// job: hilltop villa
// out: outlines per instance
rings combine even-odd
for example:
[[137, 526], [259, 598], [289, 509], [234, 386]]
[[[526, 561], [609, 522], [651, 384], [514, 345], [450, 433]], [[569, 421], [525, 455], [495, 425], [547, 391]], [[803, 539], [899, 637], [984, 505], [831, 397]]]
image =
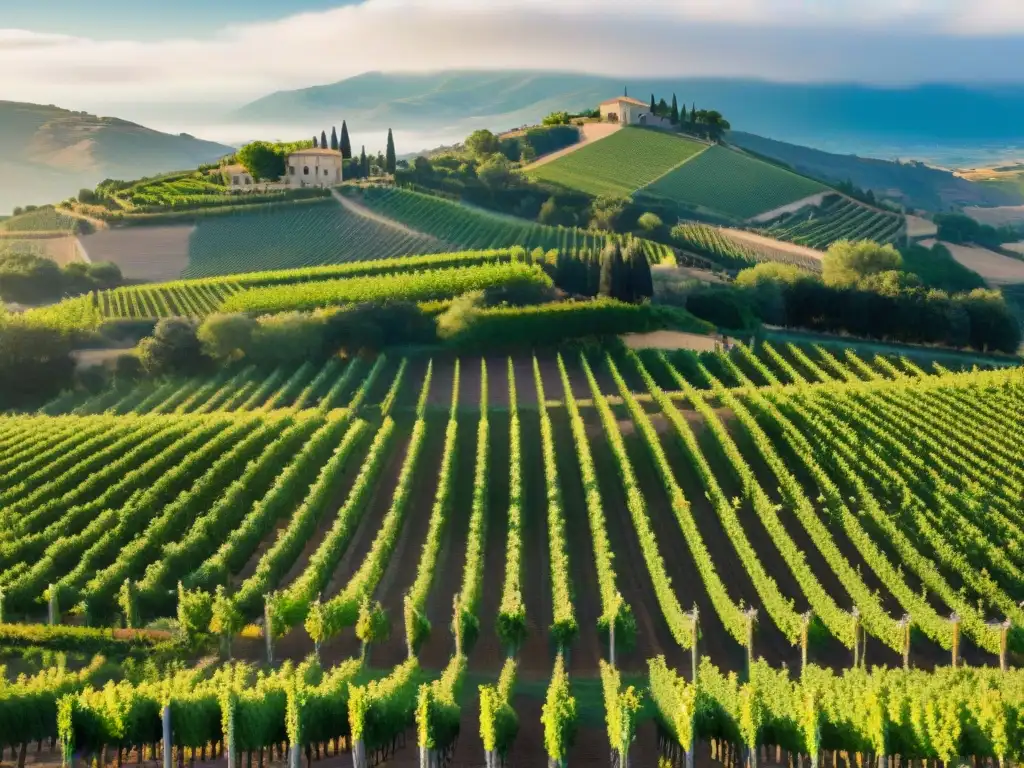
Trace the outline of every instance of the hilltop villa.
[[250, 189], [267, 190], [312, 187], [326, 187], [340, 184], [343, 179], [343, 160], [340, 151], [320, 148], [310, 148], [296, 151], [287, 156], [285, 175], [277, 181], [255, 181], [246, 169], [240, 164], [225, 167], [223, 171], [227, 185], [232, 191]]
[[621, 96], [602, 102], [599, 106], [600, 115], [602, 120], [617, 122], [623, 125], [646, 125], [652, 117], [648, 104], [627, 96]]

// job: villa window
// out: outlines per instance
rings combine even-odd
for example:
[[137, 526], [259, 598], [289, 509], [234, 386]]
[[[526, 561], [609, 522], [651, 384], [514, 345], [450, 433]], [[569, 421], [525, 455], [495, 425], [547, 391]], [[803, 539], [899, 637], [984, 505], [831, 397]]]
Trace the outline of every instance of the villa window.
[[289, 166], [289, 175], [295, 176], [295, 167], [293, 166]]
[[240, 176], [233, 176], [233, 182], [232, 180], [233, 185], [237, 186], [240, 184], [239, 177]]
[[324, 175], [326, 178], [329, 174], [329, 172], [326, 168], [324, 171]]
[[245, 179], [245, 183], [246, 185], [250, 185], [252, 184], [252, 180], [251, 177], [246, 176]]
[[304, 166], [303, 173], [304, 175], [308, 176], [309, 174], [309, 168], [308, 166]]

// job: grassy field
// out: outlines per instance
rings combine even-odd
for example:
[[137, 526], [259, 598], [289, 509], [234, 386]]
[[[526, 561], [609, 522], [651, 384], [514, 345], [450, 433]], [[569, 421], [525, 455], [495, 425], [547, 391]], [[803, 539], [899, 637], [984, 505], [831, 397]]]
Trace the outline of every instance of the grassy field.
[[824, 191], [826, 187], [818, 182], [721, 146], [712, 146], [706, 151], [642, 189], [641, 194], [687, 206], [697, 206], [734, 219], [746, 219]]
[[444, 250], [441, 244], [431, 238], [412, 235], [346, 211], [333, 198], [247, 212], [243, 211], [227, 216], [208, 217], [199, 219], [189, 243], [189, 264], [182, 277], [203, 277], [273, 269], [283, 269], [343, 263], [354, 260], [375, 259]]
[[70, 233], [78, 231], [82, 224], [81, 220], [58, 212], [52, 206], [43, 206], [35, 210], [12, 217], [0, 222], [0, 230], [8, 232], [63, 232]]
[[533, 170], [530, 175], [536, 180], [550, 182], [598, 196], [627, 197], [706, 149], [704, 144], [660, 131], [629, 127]]

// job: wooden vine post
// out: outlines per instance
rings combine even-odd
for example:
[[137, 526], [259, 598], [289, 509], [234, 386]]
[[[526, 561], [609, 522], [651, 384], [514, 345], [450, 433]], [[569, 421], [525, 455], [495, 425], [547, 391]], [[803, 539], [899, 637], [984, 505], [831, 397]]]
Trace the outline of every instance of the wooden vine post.
[[861, 615], [858, 607], [854, 606], [851, 616], [853, 627], [854, 642], [853, 655], [853, 667], [856, 668], [860, 666], [861, 660], [861, 634], [862, 628]]
[[751, 676], [754, 659], [753, 642], [754, 644], [754, 626], [757, 620], [758, 611], [754, 608], [750, 608], [745, 614], [747, 621], [747, 629], [746, 680], [749, 681]]
[[960, 645], [961, 617], [954, 611], [950, 616], [950, 620], [952, 627], [952, 647], [951, 651], [952, 657], [952, 666], [955, 670], [959, 665]]
[[227, 768], [237, 768], [235, 737], [235, 701], [230, 693], [226, 703], [227, 713], [226, 732], [224, 735], [225, 746], [227, 754]]
[[699, 652], [698, 648], [699, 630], [699, 611], [695, 602], [691, 615], [692, 625], [691, 652], [691, 683], [696, 685], [699, 665]]
[[168, 700], [164, 705], [162, 712], [162, 732], [163, 754], [163, 768], [173, 768], [173, 750], [172, 727], [172, 720], [170, 703]]
[[[406, 631], [407, 658], [411, 659], [414, 655], [414, 640], [413, 636], [414, 628], [414, 621], [407, 620], [405, 623]], [[411, 593], [406, 593], [404, 600], [404, 615], [408, 616], [412, 614], [411, 597]]]
[[264, 595], [264, 636], [265, 640], [267, 664], [272, 666], [274, 655], [273, 643], [272, 602], [271, 596], [269, 593]]
[[[1000, 638], [1000, 649], [999, 653], [1000, 661], [1000, 670], [1005, 673], [1008, 669], [1008, 663], [1007, 659], [1008, 647], [1008, 633], [1012, 625], [1011, 621], [1008, 619], [1001, 622], [990, 622], [989, 627], [993, 630], [999, 632]], [[2, 613], [0, 613], [0, 623], [2, 623]], [[2, 600], [2, 593], [0, 593], [0, 600]]]
[[0, 589], [0, 624], [4, 623], [3, 607], [4, 599], [5, 595], [2, 589]]
[[620, 612], [623, 600], [621, 594], [617, 591], [615, 595], [610, 618], [609, 633], [609, 659], [611, 666], [616, 667], [616, 629], [617, 619]]
[[59, 622], [59, 608], [57, 598], [57, 586], [51, 583], [48, 589], [48, 622], [50, 626], [56, 626]]
[[900, 625], [903, 629], [903, 666], [905, 670], [910, 668], [910, 645], [912, 620], [910, 614], [905, 614], [901, 620]]
[[812, 616], [812, 612], [808, 611], [801, 616], [802, 621], [800, 638], [801, 640], [801, 678], [806, 671], [808, 660], [808, 652], [809, 632]]

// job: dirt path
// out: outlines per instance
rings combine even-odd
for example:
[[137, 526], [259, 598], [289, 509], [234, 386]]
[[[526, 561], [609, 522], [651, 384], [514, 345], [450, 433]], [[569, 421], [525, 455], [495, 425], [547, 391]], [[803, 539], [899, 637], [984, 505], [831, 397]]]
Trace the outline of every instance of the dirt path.
[[833, 194], [830, 190], [826, 190], [793, 202], [762, 213], [747, 220], [752, 223], [762, 223], [770, 221], [788, 213], [796, 212], [805, 207], [812, 206], [820, 206], [824, 199], [829, 194]]
[[599, 664], [606, 645], [599, 636], [598, 621], [602, 613], [600, 590], [584, 493], [575, 444], [565, 408], [550, 410], [556, 447], [556, 459], [565, 515], [565, 533], [569, 548], [570, 575], [573, 601], [580, 633], [570, 654], [570, 674], [574, 676], [598, 676], [600, 672]]
[[686, 349], [701, 352], [705, 351], [712, 352], [716, 350], [721, 342], [718, 336], [703, 335], [676, 331], [664, 330], [646, 333], [634, 333], [626, 334], [620, 337], [625, 345], [631, 349], [646, 349], [673, 350]]
[[524, 409], [520, 411], [524, 492], [523, 511], [522, 588], [527, 620], [527, 637], [519, 653], [521, 676], [525, 679], [550, 679], [553, 656], [547, 630], [552, 618], [550, 571], [550, 556], [548, 548], [546, 492], [540, 441], [539, 412]]
[[[441, 549], [435, 568], [435, 574], [426, 606], [427, 616], [431, 625], [431, 632], [418, 654], [424, 668], [441, 669], [446, 665], [454, 651], [454, 641], [451, 629], [454, 598], [461, 590], [472, 505], [473, 485], [475, 466], [477, 419], [467, 414], [460, 416], [456, 447], [457, 463], [448, 523], [443, 533]], [[485, 570], [485, 581], [490, 572]]]
[[488, 517], [485, 556], [485, 566], [479, 614], [480, 624], [480, 635], [469, 661], [471, 670], [492, 673], [496, 678], [505, 658], [505, 652], [497, 635], [496, 620], [500, 607], [505, 569], [508, 526], [509, 480], [509, 420], [507, 414], [493, 411], [489, 412], [490, 448], [489, 464], [493, 468], [488, 483]]
[[552, 153], [545, 155], [523, 168], [523, 172], [528, 172], [574, 152], [583, 147], [605, 138], [621, 130], [622, 125], [615, 123], [587, 123], [581, 126], [581, 139], [578, 143]]
[[343, 195], [335, 189], [331, 189], [332, 195], [339, 204], [349, 212], [401, 232], [405, 234], [437, 241], [436, 238], [413, 229], [399, 222], [377, 213], [362, 204]]
[[428, 431], [417, 466], [401, 532], [374, 597], [381, 602], [390, 620], [392, 629], [389, 641], [373, 651], [373, 664], [382, 667], [391, 667], [403, 662], [407, 655], [407, 650], [403, 619], [404, 599], [417, 578], [419, 559], [429, 526], [443, 452], [446, 418], [440, 413], [428, 422]]
[[664, 654], [670, 668], [681, 670], [688, 661], [686, 654], [673, 637], [663, 617], [626, 502], [623, 488], [610, 447], [603, 435], [596, 411], [586, 415], [591, 447], [595, 462], [606, 519], [607, 530], [612, 546], [618, 586], [625, 601], [631, 606], [637, 625], [636, 647], [632, 652], [619, 652], [616, 664], [624, 671], [642, 673], [646, 668], [646, 660]]
[[746, 231], [732, 228], [720, 228], [719, 231], [725, 236], [742, 244], [746, 244], [758, 249], [766, 249], [818, 261], [823, 258], [824, 253], [811, 248]]

